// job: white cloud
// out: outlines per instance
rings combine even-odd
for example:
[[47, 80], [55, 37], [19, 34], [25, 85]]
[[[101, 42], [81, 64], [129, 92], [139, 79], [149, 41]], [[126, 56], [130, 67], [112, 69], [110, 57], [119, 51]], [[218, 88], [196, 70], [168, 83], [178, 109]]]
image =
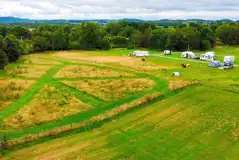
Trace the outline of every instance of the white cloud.
[[214, 19], [239, 19], [238, 15], [239, 11], [239, 0], [228, 0], [221, 2], [217, 0], [199, 0], [195, 1], [187, 0], [173, 0], [169, 1], [161, 0], [93, 0], [45, 0], [38, 1], [28, 0], [0, 0], [0, 16], [12, 16], [25, 18], [38, 19], [109, 19], [132, 18], [147, 19], [145, 20], [162, 19], [166, 18], [173, 19], [187, 19], [191, 18]]

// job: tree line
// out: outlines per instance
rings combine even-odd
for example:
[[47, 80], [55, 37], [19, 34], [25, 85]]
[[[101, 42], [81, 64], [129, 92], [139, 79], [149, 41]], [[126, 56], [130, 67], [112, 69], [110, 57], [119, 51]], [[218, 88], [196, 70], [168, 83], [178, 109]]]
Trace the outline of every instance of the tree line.
[[207, 50], [211, 49], [216, 45], [239, 45], [239, 23], [215, 23], [211, 24], [199, 23], [183, 23], [173, 26], [160, 26], [151, 22], [144, 22], [142, 23], [123, 21], [113, 22], [109, 23], [104, 26], [101, 26], [96, 23], [89, 22], [78, 25], [67, 25], [69, 24], [59, 25], [44, 24], [32, 29], [15, 25], [10, 27], [6, 26], [0, 26], [0, 69], [2, 69], [9, 63], [15, 62], [22, 55], [34, 52], [38, 52], [73, 49], [92, 50], [98, 49], [99, 50], [107, 50], [111, 48], [125, 48], [132, 49], [140, 47], [144, 47], [152, 49], [162, 50], [166, 49], [175, 50], [181, 50], [179, 51], [190, 49]]

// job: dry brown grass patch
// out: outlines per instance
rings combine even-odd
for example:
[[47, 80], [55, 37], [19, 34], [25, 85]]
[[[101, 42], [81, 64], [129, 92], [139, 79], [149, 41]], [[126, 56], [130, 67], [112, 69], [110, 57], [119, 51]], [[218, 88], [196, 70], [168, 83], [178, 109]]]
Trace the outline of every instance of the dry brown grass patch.
[[36, 65], [21, 65], [19, 66], [18, 66], [11, 70], [6, 73], [7, 75], [14, 76], [24, 77], [31, 78], [39, 78], [43, 75], [49, 70], [53, 67], [52, 66], [48, 66]]
[[0, 110], [1, 110], [11, 104], [13, 102], [8, 101], [4, 102], [5, 101], [0, 101]]
[[48, 65], [46, 64], [52, 65], [56, 65], [61, 63], [56, 61], [44, 59], [38, 58], [32, 58], [27, 60], [23, 63], [28, 64], [45, 64]]
[[142, 61], [142, 59], [137, 57], [121, 56], [87, 56], [86, 54], [74, 53], [62, 52], [60, 52], [55, 55], [57, 57], [75, 61], [86, 61], [94, 63], [109, 64], [115, 64], [126, 67], [130, 67], [130, 68], [142, 71], [147, 71], [165, 69], [169, 69], [174, 67], [170, 67], [163, 65], [157, 65], [151, 62], [147, 61], [147, 59], [146, 57], [146, 61]]
[[63, 83], [70, 86], [86, 92], [107, 101], [120, 99], [125, 97], [127, 94], [131, 94], [141, 92], [145, 90], [149, 90], [153, 88], [155, 86], [155, 82], [151, 80], [147, 79], [139, 78], [137, 79], [129, 79], [109, 80], [89, 80], [73, 82], [71, 81], [64, 81]]
[[5, 79], [0, 79], [0, 110], [4, 108], [10, 104], [12, 102], [18, 99], [34, 82], [35, 81], [29, 80], [21, 80], [7, 79], [3, 78]]
[[109, 63], [120, 64], [118, 65], [129, 67], [133, 69], [144, 71], [156, 70], [161, 69], [167, 69], [171, 68], [167, 66], [157, 65], [152, 63], [146, 60], [147, 61], [143, 61], [141, 60], [143, 59], [134, 57], [120, 56], [89, 56], [87, 57], [81, 57], [81, 60], [85, 60], [100, 63]]
[[169, 80], [168, 89], [172, 91], [181, 89], [194, 84], [198, 84], [198, 82], [197, 81], [193, 81], [181, 80]]
[[31, 102], [22, 108], [15, 114], [8, 117], [4, 120], [4, 126], [7, 128], [21, 128], [44, 123], [57, 120], [62, 118], [66, 116], [77, 114], [77, 113], [89, 110], [92, 107], [88, 105], [79, 100], [75, 97], [69, 94], [55, 88], [51, 86], [46, 85], [35, 97]]
[[76, 78], [93, 77], [120, 77], [129, 76], [133, 76], [133, 74], [125, 72], [120, 72], [114, 71], [111, 69], [100, 69], [95, 67], [83, 66], [68, 66], [63, 68], [53, 77], [60, 78]]

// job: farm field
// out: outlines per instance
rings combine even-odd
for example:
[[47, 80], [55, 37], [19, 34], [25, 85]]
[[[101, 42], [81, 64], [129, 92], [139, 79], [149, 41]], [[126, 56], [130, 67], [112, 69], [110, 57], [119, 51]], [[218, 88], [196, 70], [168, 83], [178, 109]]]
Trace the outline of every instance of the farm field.
[[[189, 62], [182, 59], [173, 59], [161, 57], [147, 57], [143, 62], [141, 58], [127, 56], [132, 50], [120, 49], [122, 50], [98, 51], [73, 51], [53, 52], [29, 55], [24, 57], [14, 64], [9, 65], [4, 71], [0, 71], [1, 94], [0, 99], [0, 135], [4, 135], [11, 145], [16, 147], [8, 151], [1, 151], [0, 159], [115, 159], [191, 159], [235, 159], [239, 157], [238, 151], [239, 147], [239, 114], [238, 110], [239, 96], [239, 67], [229, 70], [220, 70], [216, 68], [209, 68], [206, 63]], [[234, 55], [239, 54], [238, 48], [226, 47]], [[216, 48], [216, 53], [223, 55], [227, 50], [223, 48]], [[190, 63], [189, 68], [182, 68], [181, 63]], [[181, 77], [173, 77], [172, 72], [180, 72]], [[157, 51], [150, 51], [156, 54], [162, 54]]]

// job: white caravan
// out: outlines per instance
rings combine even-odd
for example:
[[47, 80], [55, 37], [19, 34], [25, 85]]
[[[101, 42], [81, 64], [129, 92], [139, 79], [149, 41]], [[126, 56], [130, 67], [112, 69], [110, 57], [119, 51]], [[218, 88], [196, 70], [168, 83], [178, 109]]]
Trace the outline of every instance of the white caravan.
[[147, 51], [136, 51], [132, 52], [131, 56], [142, 57], [144, 57], [149, 56], [149, 52]]
[[200, 60], [206, 61], [206, 60], [210, 61], [214, 61], [215, 59], [215, 53], [213, 52], [207, 52], [204, 54], [200, 55]]
[[172, 53], [173, 52], [169, 50], [165, 50], [164, 53], [164, 55], [171, 55]]
[[224, 59], [224, 67], [222, 68], [226, 69], [230, 69], [234, 67], [233, 66], [235, 58], [234, 56], [225, 56]]
[[184, 58], [195, 58], [196, 57], [194, 53], [190, 51], [185, 51], [187, 52], [182, 52], [182, 53], [181, 57]]

